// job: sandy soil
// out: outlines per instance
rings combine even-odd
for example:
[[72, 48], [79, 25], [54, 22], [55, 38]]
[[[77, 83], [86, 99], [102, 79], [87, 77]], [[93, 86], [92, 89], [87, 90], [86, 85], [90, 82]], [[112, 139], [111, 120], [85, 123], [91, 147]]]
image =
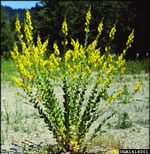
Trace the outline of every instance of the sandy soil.
[[[1, 131], [3, 141], [2, 142], [2, 149], [10, 150], [14, 150], [10, 148], [16, 147], [12, 144], [15, 143], [18, 145], [22, 145], [24, 141], [25, 142], [31, 141], [36, 144], [46, 145], [47, 144], [56, 144], [55, 140], [50, 133], [43, 120], [39, 118], [36, 110], [30, 104], [26, 104], [26, 99], [17, 96], [17, 91], [22, 92], [19, 88], [11, 86], [8, 84], [1, 84], [1, 98], [2, 108]], [[132, 75], [127, 75], [118, 83], [111, 87], [110, 92], [113, 88], [117, 90], [125, 81], [129, 85], [129, 89], [133, 90], [139, 78], [141, 79], [143, 83], [140, 91], [136, 94], [134, 99], [128, 104], [123, 107], [120, 112], [129, 112], [129, 117], [133, 124], [132, 128], [120, 129], [116, 129], [115, 126], [117, 123], [118, 118], [114, 116], [114, 117], [108, 121], [107, 123], [102, 129], [108, 131], [103, 135], [112, 135], [117, 137], [125, 144], [126, 148], [137, 149], [149, 149], [149, 74], [143, 74], [139, 75], [130, 76]], [[60, 102], [63, 100], [63, 95], [62, 97], [63, 92], [58, 86], [55, 90], [57, 97]], [[98, 125], [101, 120], [101, 118], [92, 125], [91, 130]], [[8, 125], [6, 118], [6, 110], [9, 115], [10, 119]], [[109, 122], [110, 127], [107, 126], [108, 122]]]

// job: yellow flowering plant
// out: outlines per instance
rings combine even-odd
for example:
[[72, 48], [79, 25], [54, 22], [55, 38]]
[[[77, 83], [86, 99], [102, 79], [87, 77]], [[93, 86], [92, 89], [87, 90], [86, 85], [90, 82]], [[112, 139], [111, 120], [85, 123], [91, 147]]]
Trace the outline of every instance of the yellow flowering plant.
[[[62, 32], [64, 35], [64, 40], [62, 43], [64, 46], [65, 52], [64, 58], [61, 58], [58, 44], [54, 42], [53, 47], [54, 52], [47, 58], [45, 56], [48, 44], [48, 39], [43, 44], [39, 35], [38, 35], [36, 44], [33, 42], [32, 33], [33, 29], [29, 10], [26, 13], [26, 18], [24, 28], [24, 36], [20, 30], [21, 28], [19, 18], [16, 19], [16, 30], [18, 38], [22, 46], [22, 51], [20, 52], [15, 42], [13, 51], [11, 51], [11, 55], [15, 62], [20, 74], [20, 78], [14, 77], [12, 78], [16, 85], [22, 87], [33, 105], [39, 112], [41, 118], [43, 118], [49, 129], [53, 134], [60, 148], [64, 152], [82, 152], [85, 146], [85, 141], [91, 126], [96, 120], [110, 109], [117, 99], [120, 99], [124, 92], [123, 89], [119, 89], [118, 91], [108, 95], [107, 89], [119, 78], [119, 76], [124, 74], [125, 68], [125, 62], [124, 55], [133, 42], [134, 34], [134, 29], [130, 34], [126, 44], [126, 47], [118, 58], [117, 60], [111, 56], [111, 45], [105, 47], [103, 55], [101, 47], [97, 47], [98, 42], [103, 29], [103, 18], [97, 28], [98, 33], [94, 41], [88, 44], [88, 35], [90, 31], [89, 26], [91, 18], [91, 8], [87, 11], [85, 26], [85, 41], [84, 45], [80, 44], [79, 40], [71, 38], [71, 41], [67, 40], [68, 31], [66, 17], [62, 25]], [[98, 131], [100, 131], [102, 125], [116, 113], [116, 111], [112, 110], [112, 114], [107, 117], [101, 122], [90, 136], [89, 141], [90, 141], [96, 136]], [[59, 85], [63, 91], [63, 107], [62, 109], [60, 103], [55, 94], [54, 88]], [[110, 31], [109, 37], [111, 42], [114, 38], [116, 30], [116, 23]], [[135, 88], [133, 94], [139, 90], [141, 83], [139, 82]], [[72, 49], [67, 49], [68, 41], [72, 45]], [[90, 85], [90, 94], [86, 94]], [[103, 105], [99, 102], [104, 101]]]

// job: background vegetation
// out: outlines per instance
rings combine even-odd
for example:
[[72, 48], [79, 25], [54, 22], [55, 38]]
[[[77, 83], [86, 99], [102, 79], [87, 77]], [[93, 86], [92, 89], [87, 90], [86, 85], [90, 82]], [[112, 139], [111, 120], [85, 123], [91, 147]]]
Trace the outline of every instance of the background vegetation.
[[[65, 16], [68, 24], [69, 36], [73, 38], [78, 38], [82, 44], [85, 36], [84, 31], [85, 15], [89, 7], [91, 6], [92, 18], [93, 16], [92, 22], [90, 26], [91, 31], [90, 36], [90, 42], [94, 40], [97, 33], [97, 27], [101, 19], [104, 17], [104, 30], [101, 37], [102, 38], [99, 42], [99, 45], [103, 47], [106, 45], [107, 41], [108, 34], [111, 27], [116, 23], [117, 25], [117, 31], [116, 36], [114, 40], [113, 47], [113, 51], [115, 54], [119, 54], [125, 46], [124, 41], [126, 43], [127, 37], [133, 28], [135, 29], [135, 41], [133, 47], [128, 51], [126, 59], [135, 59], [137, 53], [139, 53], [139, 58], [144, 58], [149, 51], [148, 39], [149, 31], [149, 11], [147, 2], [145, 1], [139, 2], [135, 1], [56, 1], [52, 0], [50, 1], [42, 0], [40, 5], [37, 4], [36, 7], [29, 10], [31, 14], [34, 30], [33, 34], [35, 41], [38, 34], [40, 34], [42, 41], [49, 39], [49, 53], [52, 49], [52, 43], [56, 40], [59, 44], [62, 39], [61, 25]], [[23, 25], [26, 11], [25, 9], [13, 9], [9, 7], [5, 7], [1, 6], [1, 54], [8, 58], [10, 52], [8, 52], [12, 49], [15, 36], [15, 28], [14, 26], [15, 22], [16, 14], [18, 14], [20, 20]], [[62, 48], [61, 46], [58, 48]]]

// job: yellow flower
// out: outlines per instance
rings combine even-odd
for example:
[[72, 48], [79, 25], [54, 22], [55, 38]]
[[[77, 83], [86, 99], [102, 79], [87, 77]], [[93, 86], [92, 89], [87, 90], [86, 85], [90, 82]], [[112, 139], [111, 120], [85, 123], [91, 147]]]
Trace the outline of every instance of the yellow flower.
[[106, 85], [110, 82], [109, 78], [106, 77], [104, 80], [104, 85]]
[[64, 43], [64, 41], [61, 42], [62, 45], [67, 45], [68, 43], [67, 39]]
[[124, 66], [122, 67], [121, 68], [120, 74], [123, 75], [126, 69]]
[[105, 103], [107, 104], [111, 102], [110, 101], [114, 98], [112, 94], [106, 101]]
[[45, 52], [46, 52], [48, 44], [48, 39], [43, 43], [41, 53], [40, 53], [43, 57]]
[[98, 29], [99, 34], [100, 36], [103, 29], [103, 24], [102, 20], [99, 24]]
[[17, 16], [15, 24], [16, 30], [16, 32], [20, 33], [20, 31], [21, 27], [19, 18]]
[[30, 92], [31, 91], [31, 87], [27, 87], [27, 91]]
[[54, 50], [54, 54], [58, 56], [59, 54], [60, 56], [60, 53], [58, 47], [56, 43], [54, 43], [53, 46]]
[[125, 55], [127, 50], [125, 48], [123, 51], [124, 56]]
[[68, 34], [68, 31], [66, 19], [65, 17], [63, 24], [62, 25], [62, 31], [65, 36], [69, 35]]
[[115, 23], [111, 30], [109, 34], [110, 39], [113, 40], [114, 38], [114, 37], [116, 30], [116, 25]]
[[38, 100], [42, 100], [42, 95], [41, 93], [38, 97]]
[[90, 7], [86, 15], [86, 23], [85, 24], [86, 26], [90, 24], [89, 23], [91, 18], [91, 9]]
[[99, 80], [96, 82], [101, 83], [102, 79], [101, 77], [97, 79]]
[[86, 73], [84, 72], [82, 72], [82, 77], [85, 77], [86, 75]]
[[105, 61], [102, 68], [100, 71], [100, 73], [103, 73], [105, 70], [107, 66], [107, 63]]
[[27, 9], [26, 14], [26, 21], [28, 24], [29, 25], [29, 29], [32, 30], [33, 29], [31, 19], [30, 13]]
[[77, 79], [77, 75], [75, 73], [73, 76], [73, 79]]
[[28, 46], [29, 46], [32, 39], [32, 36], [30, 32], [29, 27], [27, 24], [25, 24], [24, 29], [24, 31], [26, 39]]
[[17, 77], [13, 76], [12, 79], [16, 84], [17, 86], [24, 87], [25, 86], [23, 82], [18, 79]]
[[124, 90], [120, 89], [119, 90], [116, 95], [115, 97], [118, 97], [122, 95], [123, 91]]
[[134, 90], [137, 91], [138, 91], [141, 85], [141, 82], [139, 81], [136, 86]]
[[89, 74], [93, 73], [92, 72], [89, 66], [86, 66], [86, 68]]
[[31, 76], [30, 78], [31, 80], [31, 83], [36, 75], [35, 71], [34, 71]]
[[107, 72], [106, 73], [107, 75], [111, 75], [112, 71], [116, 68], [114, 66], [109, 64], [109, 68]]
[[57, 76], [52, 75], [52, 79], [54, 79], [55, 81], [56, 77]]
[[127, 48], [130, 48], [132, 46], [130, 45], [134, 42], [133, 38], [134, 40], [134, 28], [131, 33], [128, 37], [128, 39], [126, 43]]
[[16, 61], [19, 56], [18, 47], [15, 42], [13, 49], [13, 51], [11, 51], [11, 57]]

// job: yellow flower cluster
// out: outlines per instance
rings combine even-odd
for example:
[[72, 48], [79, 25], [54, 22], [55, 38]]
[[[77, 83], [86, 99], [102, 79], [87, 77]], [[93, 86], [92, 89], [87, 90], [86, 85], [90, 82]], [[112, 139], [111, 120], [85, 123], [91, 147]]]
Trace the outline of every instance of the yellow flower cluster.
[[60, 57], [56, 57], [55, 54], [51, 54], [49, 58], [49, 63], [48, 67], [50, 72], [56, 71], [55, 70], [55, 68], [58, 72], [60, 70], [59, 66], [61, 59]]
[[13, 76], [12, 79], [16, 84], [17, 86], [24, 87], [25, 86], [23, 82], [18, 79], [17, 77]]
[[68, 29], [66, 19], [65, 17], [63, 24], [62, 25], [62, 31], [65, 36], [69, 35], [68, 34]]
[[141, 86], [141, 82], [138, 82], [134, 90], [137, 91], [139, 90]]
[[56, 43], [54, 43], [53, 46], [54, 50], [54, 54], [58, 56], [60, 55], [60, 53], [58, 47]]
[[29, 10], [27, 10], [26, 13], [26, 21], [29, 27], [29, 31], [30, 29], [32, 31], [33, 29], [32, 25], [31, 18]]
[[104, 73], [107, 67], [107, 62], [104, 62], [102, 68], [99, 72], [102, 73]]
[[24, 31], [26, 39], [28, 46], [30, 46], [30, 42], [32, 41], [32, 38], [29, 27], [27, 24], [25, 24]]
[[[102, 48], [97, 48], [99, 36], [103, 29], [103, 19], [99, 24], [98, 29], [98, 34], [95, 40], [85, 47], [81, 44], [80, 44], [78, 39], [71, 39], [71, 44], [74, 49], [66, 49], [66, 54], [65, 52], [64, 58], [65, 64], [62, 69], [64, 69], [64, 74], [61, 74], [60, 69], [60, 63], [61, 61], [59, 47], [55, 42], [53, 45], [54, 52], [49, 56], [49, 59], [46, 59], [45, 54], [48, 44], [48, 39], [43, 44], [39, 35], [38, 34], [36, 45], [34, 45], [32, 37], [32, 30], [33, 30], [30, 13], [27, 10], [26, 15], [26, 20], [24, 29], [26, 42], [21, 39], [22, 51], [21, 53], [18, 52], [18, 48], [16, 44], [15, 44], [12, 52], [11, 53], [12, 58], [14, 59], [23, 79], [22, 82], [16, 78], [12, 79], [19, 85], [26, 88], [28, 92], [32, 89], [30, 87], [27, 83], [34, 82], [39, 74], [39, 72], [47, 75], [46, 77], [50, 78], [55, 80], [58, 74], [61, 78], [63, 80], [66, 74], [74, 80], [81, 76], [83, 80], [85, 76], [86, 77], [91, 76], [92, 72], [99, 72], [96, 74], [97, 82], [103, 84], [106, 88], [112, 81], [113, 78], [119, 70], [119, 74], [123, 74], [125, 70], [125, 65], [126, 61], [124, 60], [124, 56], [127, 50], [127, 48], [123, 50], [123, 52], [118, 58], [117, 63], [111, 55], [110, 51], [112, 46], [108, 45], [104, 48], [104, 54], [102, 54], [100, 50]], [[65, 47], [68, 43], [66, 37], [68, 34], [68, 30], [67, 23], [65, 18], [62, 24], [62, 31], [65, 36], [63, 44]], [[89, 25], [91, 18], [91, 9], [89, 9], [86, 15], [86, 22], [85, 24], [88, 31], [89, 29]], [[106, 102], [107, 105], [111, 100], [116, 98], [122, 95], [123, 91], [124, 90], [120, 89], [115, 96], [111, 95]], [[128, 49], [130, 47], [134, 37], [134, 31], [132, 31], [128, 38], [127, 45]], [[116, 29], [116, 24], [111, 29], [109, 36], [110, 39], [113, 40], [115, 35]], [[16, 30], [21, 37], [21, 28], [19, 19], [17, 17], [16, 24]], [[136, 85], [135, 92], [140, 88], [140, 83]], [[86, 37], [88, 34], [86, 32]]]
[[116, 65], [117, 63], [119, 70], [120, 68], [120, 73], [121, 75], [124, 74], [126, 67], [125, 69], [125, 65], [126, 61], [123, 59], [123, 55], [125, 54], [121, 53], [120, 57], [119, 55], [117, 62], [116, 60]]
[[109, 84], [110, 80], [107, 76], [105, 79], [104, 77], [104, 84], [105, 86]]
[[109, 63], [109, 68], [107, 72], [106, 71], [106, 75], [111, 75], [114, 69], [115, 69], [114, 65], [110, 64]]
[[114, 37], [116, 30], [116, 25], [114, 25], [111, 30], [109, 34], [110, 39], [113, 40], [114, 38]]
[[19, 57], [18, 47], [15, 42], [13, 49], [13, 51], [11, 51], [11, 56], [14, 60], [16, 62]]
[[17, 33], [21, 33], [20, 32], [21, 27], [19, 18], [17, 16], [15, 24], [16, 30]]
[[93, 73], [92, 72], [89, 66], [86, 66], [86, 69], [89, 74]]
[[97, 40], [95, 40], [90, 44], [89, 45], [87, 49], [88, 57], [88, 64], [92, 64], [91, 65], [95, 64], [96, 67], [98, 64], [99, 63], [97, 63], [100, 57], [100, 48], [96, 49], [95, 49], [97, 45]]
[[[29, 92], [30, 91], [30, 87], [29, 85], [31, 81], [32, 85], [37, 74], [37, 69], [44, 73], [50, 73], [47, 71], [54, 71], [55, 69], [58, 71], [60, 70], [59, 65], [60, 60], [61, 62], [61, 58], [58, 57], [60, 53], [58, 48], [57, 44], [54, 44], [54, 54], [51, 54], [49, 60], [45, 60], [44, 57], [44, 55], [47, 49], [48, 44], [48, 40], [47, 40], [43, 43], [42, 44], [40, 36], [37, 37], [37, 45], [35, 46], [32, 41], [32, 30], [33, 30], [30, 13], [28, 10], [26, 13], [26, 19], [24, 29], [25, 36], [26, 42], [24, 42], [22, 38], [23, 36], [21, 33], [20, 28], [21, 30], [20, 22], [18, 18], [18, 16], [16, 20], [16, 31], [18, 34], [18, 36], [22, 46], [22, 51], [20, 54], [18, 51], [18, 47], [15, 43], [14, 46], [13, 51], [11, 51], [11, 55], [15, 62], [17, 67], [18, 67], [20, 73], [23, 80], [21, 81], [15, 77], [13, 80], [16, 84], [23, 87]], [[52, 75], [54, 79], [54, 75], [52, 73]]]
[[110, 104], [110, 102], [113, 98], [113, 95], [112, 95], [106, 100], [105, 104], [106, 102], [106, 106], [109, 102]]
[[102, 20], [99, 24], [98, 29], [99, 34], [100, 36], [103, 29], [103, 24]]
[[[76, 63], [74, 64], [81, 67], [80, 64], [81, 66], [81, 62], [84, 58], [85, 59], [86, 56], [85, 55], [84, 48], [83, 50], [83, 45], [80, 45], [78, 39], [75, 41], [73, 38], [71, 41], [71, 45], [73, 46], [74, 50], [70, 50], [70, 49], [66, 51], [65, 58], [65, 65], [66, 67], [69, 63], [69, 60], [73, 66], [73, 63]], [[80, 63], [79, 61], [80, 59]], [[75, 67], [74, 65], [73, 67]]]
[[121, 96], [123, 92], [122, 88], [121, 90], [120, 88], [119, 90], [116, 95], [116, 96], [111, 95], [106, 101], [105, 103], [107, 104], [111, 102], [110, 101], [113, 99], [117, 99], [116, 98]]
[[133, 38], [134, 40], [134, 28], [128, 38], [128, 39], [126, 43], [127, 48], [130, 48], [132, 43], [134, 42]]
[[120, 97], [122, 95], [123, 91], [124, 90], [120, 89], [119, 90], [116, 95], [115, 98], [118, 97]]
[[86, 20], [85, 24], [86, 26], [89, 25], [91, 18], [91, 9], [90, 7], [86, 15]]

